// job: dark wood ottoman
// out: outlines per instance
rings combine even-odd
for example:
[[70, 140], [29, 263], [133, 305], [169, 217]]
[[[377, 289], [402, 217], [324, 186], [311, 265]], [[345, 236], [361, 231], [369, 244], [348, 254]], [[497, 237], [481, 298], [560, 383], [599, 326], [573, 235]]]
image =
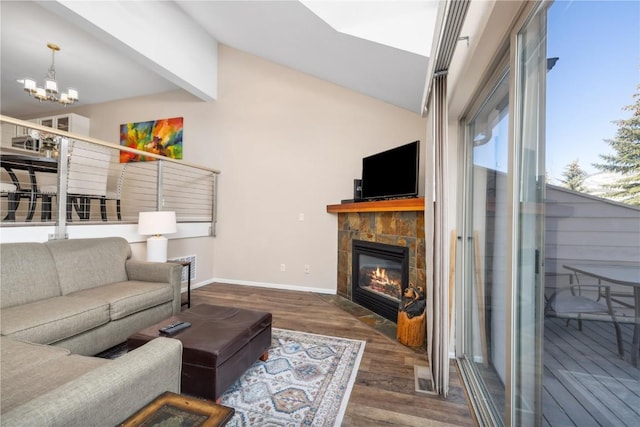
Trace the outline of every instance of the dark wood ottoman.
[[236, 308], [201, 304], [194, 307], [138, 332], [128, 338], [127, 345], [129, 349], [134, 349], [159, 336], [159, 329], [176, 321], [190, 322], [192, 326], [170, 337], [180, 340], [183, 345], [181, 388], [181, 393], [217, 401], [226, 390], [254, 363], [259, 359], [266, 360], [271, 342], [271, 329], [272, 317], [271, 313]]

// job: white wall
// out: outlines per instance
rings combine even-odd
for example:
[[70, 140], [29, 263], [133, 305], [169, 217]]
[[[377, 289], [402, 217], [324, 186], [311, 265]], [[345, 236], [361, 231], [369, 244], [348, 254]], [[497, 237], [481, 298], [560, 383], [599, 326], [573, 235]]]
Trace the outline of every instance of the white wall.
[[[225, 46], [219, 46], [218, 101], [203, 102], [182, 91], [73, 109], [73, 111], [91, 118], [91, 137], [117, 142], [120, 123], [184, 116], [184, 160], [222, 170], [219, 186], [217, 237], [171, 240], [169, 244], [169, 258], [196, 254], [198, 258], [197, 284], [213, 280], [335, 293], [337, 270], [337, 216], [326, 213], [326, 206], [352, 197], [353, 179], [361, 176], [361, 157], [418, 139], [424, 140], [426, 121], [417, 114], [359, 94]], [[304, 265], [309, 265], [312, 273], [304, 274]], [[280, 272], [280, 264], [286, 264], [286, 272]]]

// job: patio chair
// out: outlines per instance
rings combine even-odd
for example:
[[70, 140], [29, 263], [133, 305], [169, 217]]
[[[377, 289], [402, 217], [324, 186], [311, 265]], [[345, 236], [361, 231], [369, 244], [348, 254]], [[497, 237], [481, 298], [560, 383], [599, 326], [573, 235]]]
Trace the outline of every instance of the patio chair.
[[[578, 329], [582, 332], [582, 320], [604, 320], [609, 317], [614, 325], [616, 336], [618, 351], [621, 358], [624, 357], [624, 353], [621, 330], [612, 307], [610, 292], [610, 287], [602, 284], [589, 285], [577, 283], [558, 289], [549, 297], [546, 306], [546, 310], [548, 314], [559, 318], [563, 318], [567, 319], [566, 327], [572, 318], [578, 320]], [[601, 293], [605, 300], [606, 305], [598, 301], [587, 296], [590, 289], [593, 290], [594, 297], [599, 299]]]

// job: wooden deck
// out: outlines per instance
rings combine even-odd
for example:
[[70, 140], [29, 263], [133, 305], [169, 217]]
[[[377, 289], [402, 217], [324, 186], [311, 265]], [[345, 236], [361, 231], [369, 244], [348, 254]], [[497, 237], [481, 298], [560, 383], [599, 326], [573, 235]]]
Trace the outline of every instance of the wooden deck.
[[624, 360], [618, 356], [614, 328], [612, 323], [603, 321], [583, 320], [583, 330], [579, 332], [576, 320], [572, 320], [567, 328], [565, 319], [547, 317], [545, 321], [543, 397], [543, 426], [640, 426], [640, 368], [633, 366], [630, 361], [631, 357], [630, 353], [633, 328], [632, 324], [621, 324], [625, 354]]

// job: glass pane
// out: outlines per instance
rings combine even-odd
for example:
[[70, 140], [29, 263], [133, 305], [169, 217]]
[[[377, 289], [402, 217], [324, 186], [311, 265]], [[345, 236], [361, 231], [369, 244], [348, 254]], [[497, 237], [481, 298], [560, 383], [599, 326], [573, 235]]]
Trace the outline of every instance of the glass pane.
[[42, 119], [40, 124], [43, 126], [49, 127], [53, 127], [53, 119], [51, 118], [47, 118], [49, 119]]
[[637, 133], [640, 111], [638, 88], [638, 59], [640, 55], [639, 2], [611, 1], [607, 2], [556, 2], [548, 10], [547, 52], [552, 64], [547, 74], [546, 136], [547, 146], [546, 174], [548, 182], [546, 192], [545, 285], [546, 315], [544, 322], [543, 423], [547, 425], [597, 425], [636, 426], [640, 419], [640, 374], [637, 343], [633, 337], [640, 332], [633, 319], [640, 309], [640, 189], [640, 140]]
[[497, 416], [501, 416], [505, 406], [506, 356], [506, 272], [509, 205], [508, 194], [508, 138], [509, 104], [508, 74], [505, 73], [469, 126], [469, 133], [472, 143], [471, 210], [469, 229], [473, 232], [468, 238], [474, 245], [469, 245], [468, 268], [471, 281], [467, 291], [471, 312], [466, 325], [466, 356], [483, 382]]
[[542, 282], [541, 278], [544, 216], [544, 192], [545, 186], [544, 163], [544, 116], [543, 111], [545, 95], [544, 91], [547, 65], [545, 44], [546, 30], [546, 10], [540, 10], [531, 17], [517, 37], [518, 76], [516, 97], [518, 101], [517, 109], [519, 119], [515, 126], [516, 171], [517, 176], [515, 192], [517, 213], [515, 226], [517, 230], [514, 253], [515, 258], [513, 289], [515, 305], [513, 309], [514, 327], [512, 334], [514, 354], [513, 363], [513, 386], [510, 397], [512, 406], [510, 425], [521, 426], [539, 425], [541, 401], [542, 341]]
[[60, 130], [65, 131], [69, 131], [69, 117], [58, 117], [57, 120], [57, 129]]
[[399, 302], [401, 297], [402, 283], [402, 263], [372, 256], [360, 254], [359, 267], [359, 280], [358, 285], [363, 288]]

